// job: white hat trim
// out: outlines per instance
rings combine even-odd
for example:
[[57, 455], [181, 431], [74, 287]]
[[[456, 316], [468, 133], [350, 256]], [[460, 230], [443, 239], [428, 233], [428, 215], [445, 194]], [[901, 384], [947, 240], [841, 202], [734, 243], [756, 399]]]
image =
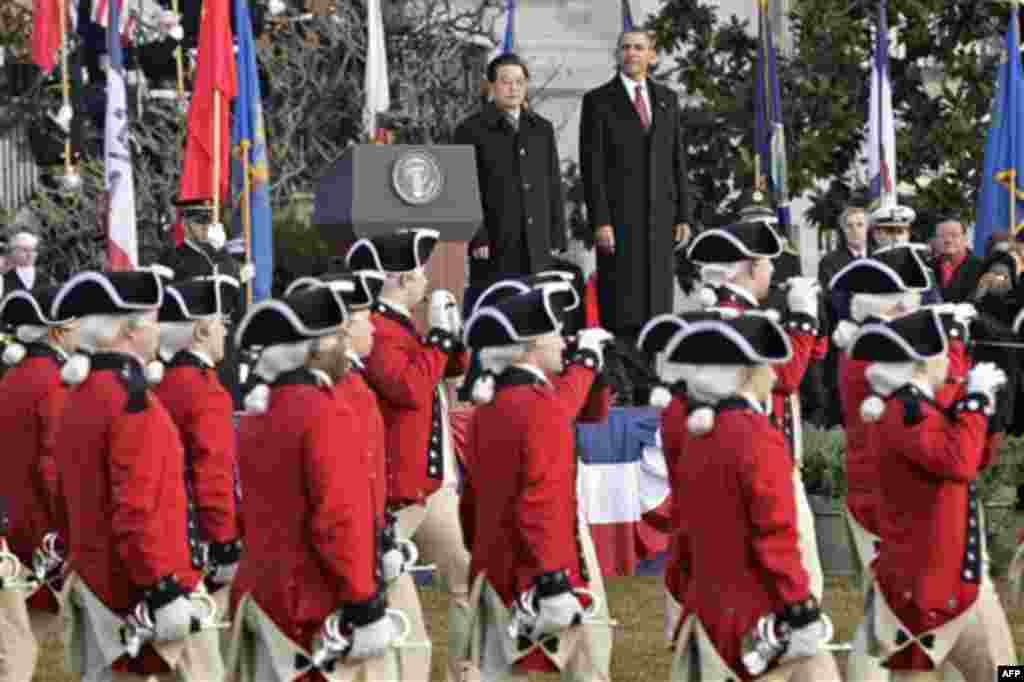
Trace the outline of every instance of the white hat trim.
[[[672, 352], [684, 338], [701, 332], [710, 331], [720, 333], [737, 346], [743, 355], [752, 362], [758, 364], [783, 364], [792, 358], [792, 346], [788, 337], [783, 331], [780, 335], [786, 350], [785, 357], [780, 359], [770, 359], [760, 355], [746, 338], [732, 327], [719, 320], [705, 320], [691, 324], [674, 337], [671, 347]], [[698, 365], [704, 367], [713, 365]]]
[[250, 308], [239, 324], [235, 337], [235, 342], [238, 347], [242, 347], [241, 341], [248, 326], [254, 317], [265, 310], [273, 310], [279, 312], [293, 327], [299, 334], [312, 338], [324, 336], [334, 333], [344, 325], [348, 317], [348, 311], [343, 301], [337, 300], [343, 312], [343, 320], [341, 324], [321, 329], [313, 330], [306, 326], [289, 306], [277, 299], [267, 299], [256, 304]]
[[25, 299], [34, 309], [38, 317], [42, 321], [48, 326], [59, 326], [71, 321], [74, 318], [70, 318], [63, 320], [53, 320], [48, 313], [52, 311], [43, 312], [36, 298], [28, 290], [16, 290], [9, 294], [0, 301], [0, 318], [2, 318], [4, 312], [10, 302], [19, 299]]
[[659, 350], [658, 352], [664, 352], [679, 332], [687, 326], [686, 322], [676, 315], [669, 313], [657, 315], [649, 320], [642, 328], [637, 338], [636, 345], [638, 349], [643, 348], [649, 335], [656, 329], [663, 325], [674, 326], [676, 330], [665, 344], [665, 348]]
[[304, 276], [298, 278], [288, 285], [284, 292], [284, 296], [287, 297], [293, 294], [300, 288], [309, 288], [323, 284], [321, 280], [311, 276]]
[[60, 305], [67, 296], [75, 287], [88, 282], [92, 282], [101, 286], [115, 303], [124, 310], [120, 312], [144, 311], [158, 309], [163, 301], [163, 287], [159, 277], [154, 271], [143, 269], [137, 272], [145, 272], [153, 276], [157, 283], [157, 289], [158, 293], [156, 302], [151, 304], [127, 304], [107, 278], [97, 271], [88, 271], [80, 273], [71, 278], [58, 292], [51, 306], [50, 317], [57, 318], [56, 312], [60, 309]]
[[500, 280], [487, 287], [474, 304], [471, 315], [475, 313], [482, 308], [481, 303], [487, 300], [488, 296], [495, 290], [503, 288], [513, 288], [517, 290], [519, 294], [527, 293], [531, 290], [529, 286], [518, 280], [505, 279], [507, 280]]
[[383, 266], [376, 247], [370, 239], [365, 238], [361, 238], [352, 245], [346, 255], [346, 265], [349, 266], [352, 254], [361, 246], [369, 249], [377, 270], [386, 271]]

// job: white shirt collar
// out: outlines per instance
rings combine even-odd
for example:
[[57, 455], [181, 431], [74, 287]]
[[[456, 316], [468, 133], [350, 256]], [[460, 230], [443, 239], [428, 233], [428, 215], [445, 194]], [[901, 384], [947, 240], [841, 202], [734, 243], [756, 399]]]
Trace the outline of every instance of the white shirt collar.
[[29, 289], [33, 288], [35, 277], [35, 266], [17, 266], [15, 269], [20, 279]]
[[322, 370], [309, 368], [309, 372], [317, 379], [318, 385], [323, 386], [333, 386], [334, 382], [327, 373]]
[[361, 358], [353, 351], [349, 350], [346, 354], [353, 366], [359, 369], [364, 369], [365, 366]]
[[619, 74], [620, 78], [626, 89], [631, 101], [635, 96], [635, 90], [639, 88], [645, 99], [648, 99], [647, 84], [646, 79], [642, 81], [637, 81], [630, 78], [621, 72]]
[[542, 380], [545, 384], [550, 385], [550, 381], [544, 372], [539, 368], [531, 364], [525, 363], [516, 363], [511, 366], [521, 369], [530, 373]]
[[381, 304], [406, 317], [411, 319], [411, 314], [408, 308], [401, 304], [379, 296], [378, 300]]
[[216, 366], [208, 355], [200, 351], [187, 348], [185, 352], [189, 353], [199, 359], [207, 368], [212, 368]]
[[919, 390], [930, 399], [934, 399], [934, 391], [932, 387], [925, 381], [914, 379], [909, 383]]
[[722, 286], [744, 299], [745, 302], [754, 307], [759, 307], [759, 303], [753, 295], [747, 290], [730, 282], [725, 282]]

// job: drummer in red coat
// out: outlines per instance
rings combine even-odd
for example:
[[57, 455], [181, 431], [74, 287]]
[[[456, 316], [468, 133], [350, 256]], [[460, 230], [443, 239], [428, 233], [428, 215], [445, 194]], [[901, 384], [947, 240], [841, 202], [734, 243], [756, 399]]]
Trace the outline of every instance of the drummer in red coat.
[[151, 363], [147, 368], [151, 385], [178, 427], [185, 453], [186, 489], [188, 493], [190, 542], [193, 566], [207, 573], [207, 584], [221, 611], [226, 611], [228, 590], [222, 589], [234, 577], [242, 550], [236, 496], [237, 438], [234, 427], [232, 398], [218, 378], [217, 367], [224, 357], [226, 329], [224, 320], [233, 307], [231, 302], [238, 299], [239, 283], [230, 277], [221, 275], [175, 283], [165, 287], [164, 301], [159, 311], [161, 353], [166, 363]]
[[[430, 294], [427, 335], [420, 334], [411, 310], [423, 302], [428, 285], [424, 269], [440, 235], [434, 230], [414, 229], [357, 241], [347, 254], [348, 269], [384, 271], [386, 279], [371, 316], [375, 338], [372, 352], [365, 360], [365, 378], [377, 395], [386, 428], [386, 444], [389, 510], [397, 515], [399, 539], [414, 541], [424, 564], [435, 563], [442, 585], [449, 595], [448, 629], [449, 651], [464, 648], [468, 623], [468, 574], [469, 562], [458, 521], [457, 464], [450, 436], [446, 377], [463, 373], [465, 360], [460, 337], [462, 320], [453, 294], [439, 289]], [[417, 591], [410, 575], [399, 576], [388, 592], [390, 601], [411, 618], [411, 639], [420, 643], [428, 640]], [[426, 682], [430, 677], [430, 648], [403, 648], [400, 653], [405, 679]], [[450, 680], [457, 678], [459, 672], [450, 666], [447, 672]]]
[[[6, 501], [11, 520], [6, 534], [8, 550], [16, 556], [23, 578], [29, 578], [35, 566], [34, 556], [37, 551], [48, 557], [56, 537], [52, 512], [56, 490], [56, 468], [53, 437], [68, 392], [60, 379], [60, 367], [77, 345], [77, 324], [75, 320], [55, 320], [50, 315], [51, 305], [59, 286], [12, 292], [0, 302], [0, 324], [14, 330], [18, 341], [7, 345], [3, 355], [3, 362], [11, 367], [0, 381], [0, 433], [5, 434], [4, 476], [0, 478], [0, 498]], [[27, 601], [20, 600], [10, 605], [20, 613], [0, 616], [0, 638], [19, 645], [6, 654], [0, 652], [0, 680], [32, 678], [37, 646], [60, 630], [59, 601], [61, 559], [51, 555], [49, 563], [38, 567], [47, 574], [42, 584], [36, 584]], [[24, 631], [18, 626], [31, 624], [31, 631]]]
[[346, 324], [343, 336], [350, 365], [349, 370], [336, 384], [336, 394], [362, 417], [361, 423], [368, 443], [372, 469], [371, 478], [372, 501], [378, 538], [379, 577], [389, 586], [414, 563], [417, 557], [414, 544], [398, 541], [395, 515], [387, 510], [387, 462], [385, 448], [386, 430], [377, 397], [366, 381], [364, 360], [373, 349], [373, 326], [370, 320], [371, 309], [380, 294], [385, 278], [384, 272], [370, 270], [363, 270], [349, 273], [330, 273], [319, 278], [303, 277], [290, 284], [287, 292], [297, 292], [313, 286], [331, 286], [341, 298], [349, 311], [349, 320]]
[[699, 374], [705, 383], [699, 388], [703, 399], [715, 399], [690, 412], [685, 456], [674, 466], [674, 491], [685, 589], [681, 599], [685, 615], [677, 634], [672, 680], [758, 679], [831, 681], [840, 679], [834, 661], [824, 647], [831, 637], [831, 625], [814, 597], [798, 538], [796, 501], [792, 484], [794, 463], [781, 432], [772, 425], [764, 411], [776, 379], [774, 368], [788, 362], [794, 353], [785, 329], [763, 314], [745, 314], [731, 320], [694, 322], [677, 335], [671, 359], [697, 366], [687, 383]]
[[[67, 610], [73, 625], [68, 646], [72, 672], [88, 679], [138, 679], [151, 675], [179, 675], [184, 679], [219, 679], [224, 672], [216, 656], [216, 631], [209, 630], [193, 634], [194, 624], [206, 620], [192, 592], [202, 589], [200, 573], [192, 566], [188, 542], [184, 458], [178, 431], [160, 400], [147, 387], [143, 366], [156, 356], [158, 341], [157, 311], [163, 299], [163, 287], [156, 274], [146, 271], [106, 273], [89, 271], [73, 276], [58, 292], [51, 310], [55, 319], [79, 318], [80, 343], [97, 349], [89, 358], [77, 355], [68, 360], [64, 377], [79, 382], [67, 399], [55, 439], [60, 494], [57, 505], [57, 525], [68, 546]], [[118, 631], [130, 614], [152, 622], [152, 637], [135, 656]]]
[[[560, 670], [564, 679], [607, 680], [612, 645], [606, 605], [587, 525], [579, 520], [576, 486], [577, 465], [573, 430], [577, 405], [603, 364], [603, 344], [612, 337], [602, 329], [582, 329], [573, 361], [589, 374], [589, 381], [576, 386], [577, 399], [566, 400], [564, 387], [556, 388], [548, 378], [562, 373], [565, 342], [561, 335], [564, 294], [572, 285], [556, 282], [479, 309], [467, 323], [466, 341], [497, 374], [494, 401], [476, 408], [467, 435], [467, 466], [460, 512], [467, 544], [472, 555], [473, 605], [477, 615], [474, 641], [483, 641], [482, 649], [457, 652], [458, 657], [479, 669], [483, 679], [506, 679], [534, 671]], [[586, 603], [595, 612], [584, 619]], [[574, 594], [582, 587], [589, 593]], [[511, 624], [518, 634], [508, 632]]]
[[[812, 581], [812, 591], [820, 599], [823, 591], [824, 581], [819, 558], [813, 518], [801, 477], [802, 424], [799, 409], [799, 388], [817, 345], [818, 282], [810, 278], [795, 277], [786, 281], [786, 310], [778, 312], [793, 349], [792, 358], [775, 369], [778, 380], [773, 390], [770, 415], [786, 438], [786, 442], [797, 465], [794, 470], [794, 488], [797, 498], [800, 536]], [[699, 293], [706, 307], [714, 306], [734, 308], [740, 311], [758, 310], [770, 291], [774, 260], [783, 252], [782, 241], [768, 222], [752, 220], [702, 232], [693, 240], [688, 253], [689, 259], [700, 266], [701, 277], [706, 283]]]
[[[337, 395], [335, 383], [348, 369], [347, 349], [342, 338], [349, 315], [334, 288], [315, 285], [283, 299], [268, 299], [251, 306], [239, 326], [236, 339], [239, 348], [262, 347], [258, 364], [261, 376], [270, 382], [265, 412], [245, 415], [240, 425], [240, 468], [244, 491], [242, 504], [246, 527], [245, 550], [232, 590], [235, 630], [227, 667], [242, 682], [271, 682], [287, 671], [286, 679], [312, 682], [344, 665], [347, 675], [367, 674], [367, 679], [398, 679], [394, 649], [398, 632], [396, 622], [386, 614], [387, 603], [377, 579], [377, 544], [371, 480], [373, 469], [361, 413]], [[330, 643], [338, 656], [318, 658]]]
[[949, 365], [947, 335], [936, 310], [924, 309], [888, 322], [864, 325], [850, 349], [852, 359], [869, 363], [867, 378], [877, 393], [862, 404], [862, 416], [873, 425], [873, 443], [879, 454], [883, 514], [881, 544], [873, 568], [875, 581], [866, 602], [866, 617], [870, 622], [868, 648], [878, 651], [894, 680], [940, 679], [936, 669], [949, 659], [969, 682], [995, 679], [997, 666], [1015, 662], [1015, 652], [1007, 621], [987, 571], [984, 519], [976, 488], [976, 476], [986, 465], [986, 444], [989, 418], [996, 410], [996, 391], [1007, 381], [1004, 373], [991, 363], [980, 363], [968, 373], [964, 396], [948, 411], [936, 404], [933, 397], [946, 383]]

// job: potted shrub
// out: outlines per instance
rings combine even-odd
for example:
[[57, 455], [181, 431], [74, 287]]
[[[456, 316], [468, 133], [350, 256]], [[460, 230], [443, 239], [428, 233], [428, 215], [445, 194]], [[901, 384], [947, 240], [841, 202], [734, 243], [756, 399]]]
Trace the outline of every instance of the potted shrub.
[[845, 463], [845, 433], [839, 429], [825, 430], [805, 424], [803, 434], [803, 450], [801, 468], [802, 479], [815, 520], [815, 529], [822, 568], [826, 575], [850, 575], [856, 572], [846, 522], [843, 502], [846, 492]]

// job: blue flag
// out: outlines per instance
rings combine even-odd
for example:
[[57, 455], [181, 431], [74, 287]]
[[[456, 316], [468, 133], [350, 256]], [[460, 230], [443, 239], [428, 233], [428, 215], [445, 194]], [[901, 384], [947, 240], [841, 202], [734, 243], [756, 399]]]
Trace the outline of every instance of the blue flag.
[[[1024, 78], [1019, 51], [1020, 42], [1017, 5], [1013, 4], [1006, 40], [1006, 53], [999, 69], [996, 91], [992, 106], [991, 120], [986, 141], [982, 179], [975, 231], [975, 253], [982, 253], [991, 234], [998, 230], [1008, 230], [1012, 238], [1019, 230], [1024, 220], [1024, 193], [1021, 189], [1021, 174], [1024, 170], [1024, 131], [1021, 118], [1024, 113]], [[1011, 220], [1011, 200], [1014, 208]]]
[[251, 222], [250, 243], [252, 262], [255, 266], [255, 276], [251, 283], [254, 302], [270, 296], [273, 277], [273, 254], [272, 221], [269, 191], [269, 167], [260, 87], [248, 0], [234, 0], [238, 49], [236, 53], [238, 81], [238, 94], [236, 98], [232, 128], [232, 192], [235, 208], [235, 236], [244, 236], [245, 207], [243, 200], [244, 184], [243, 155], [248, 155], [251, 187], [248, 211]]
[[621, 0], [621, 6], [623, 27], [623, 31], [625, 34], [634, 30], [634, 24], [629, 0]]
[[766, 192], [771, 203], [777, 207], [781, 227], [788, 228], [790, 224], [786, 154], [786, 145], [775, 50], [772, 32], [767, 13], [767, 0], [759, 0], [759, 50], [757, 63], [755, 105], [755, 154], [759, 157], [760, 173], [767, 186], [758, 189]]

